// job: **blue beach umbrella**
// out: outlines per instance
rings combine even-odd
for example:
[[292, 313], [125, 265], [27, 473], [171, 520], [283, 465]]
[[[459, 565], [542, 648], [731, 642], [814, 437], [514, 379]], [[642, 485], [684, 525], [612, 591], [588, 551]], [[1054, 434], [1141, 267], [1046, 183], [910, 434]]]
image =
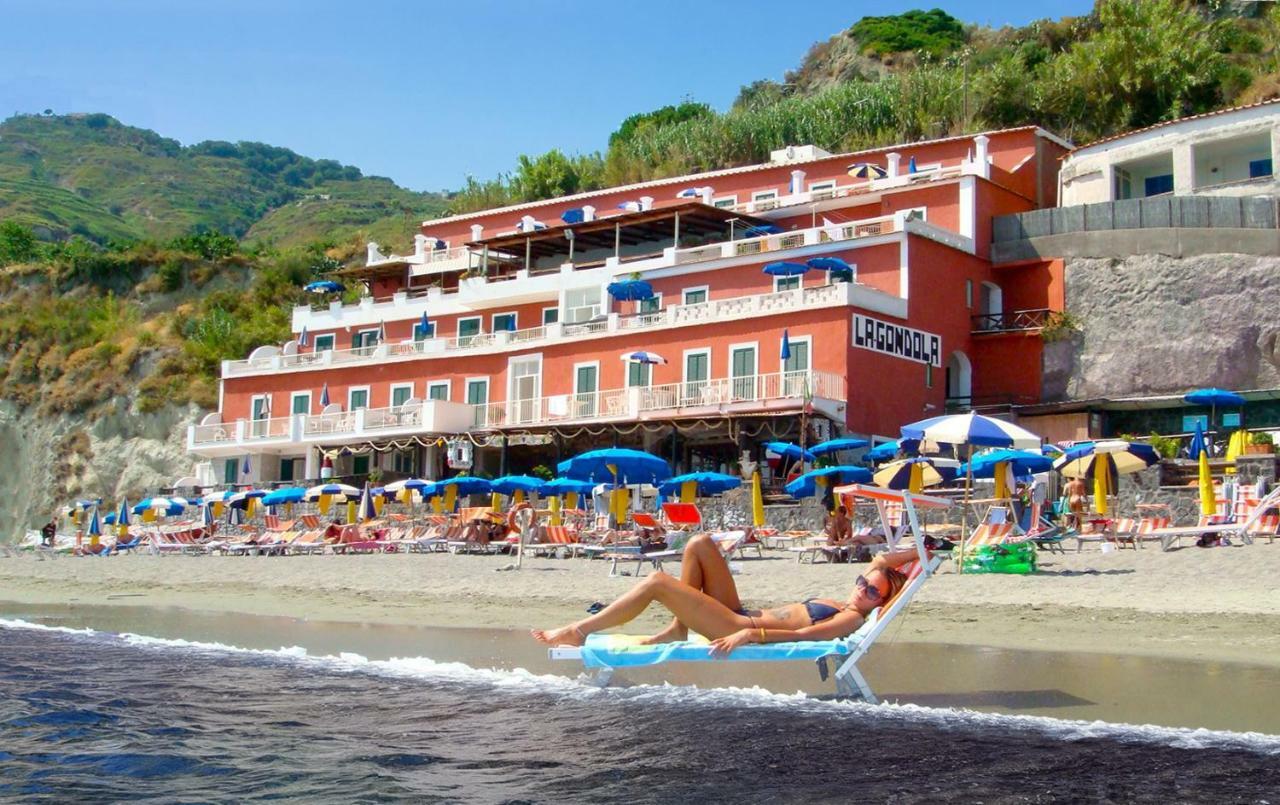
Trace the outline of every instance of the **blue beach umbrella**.
[[1197, 405], [1224, 407], [1231, 406], [1240, 406], [1245, 404], [1245, 398], [1237, 393], [1217, 388], [1206, 388], [1192, 391], [1183, 396], [1184, 401]]
[[562, 463], [564, 475], [574, 480], [602, 482], [618, 482], [632, 484], [656, 484], [670, 477], [670, 469], [665, 461], [649, 453], [623, 448], [609, 448], [585, 452]]
[[101, 536], [101, 521], [100, 523], [98, 508], [95, 506], [92, 510], [92, 514], [88, 526], [87, 533], [91, 536]]
[[489, 494], [492, 490], [492, 485], [489, 480], [471, 476], [456, 476], [452, 478], [444, 479], [436, 482], [436, 486], [441, 489], [451, 486], [455, 487], [456, 493], [461, 496], [476, 494]]
[[822, 442], [809, 448], [810, 452], [816, 456], [820, 456], [847, 450], [853, 450], [868, 446], [869, 442], [865, 439], [851, 438], [837, 438]]
[[122, 499], [121, 503], [116, 514], [115, 521], [115, 525], [126, 526], [130, 524], [130, 508], [127, 499]]
[[700, 496], [709, 496], [740, 487], [743, 483], [740, 477], [716, 472], [693, 472], [671, 477], [659, 484], [658, 489], [665, 496], [672, 497], [680, 494], [685, 483], [696, 483], [696, 494]]
[[558, 496], [572, 493], [589, 497], [593, 492], [596, 485], [592, 482], [575, 480], [563, 477], [558, 477], [544, 484], [540, 493], [545, 496]]
[[102, 521], [104, 525], [114, 525], [116, 522], [117, 516], [115, 512], [109, 512], [103, 516]]
[[345, 288], [342, 284], [331, 280], [318, 280], [307, 284], [304, 288], [305, 291], [317, 294], [322, 294], [342, 292]]
[[806, 260], [806, 265], [814, 269], [832, 272], [852, 272], [852, 266], [843, 259], [831, 257], [817, 257]]
[[297, 340], [298, 346], [303, 347], [308, 346], [309, 342], [308, 330], [306, 326], [304, 326]]
[[322, 390], [320, 396], [320, 405], [322, 409], [330, 404], [330, 397], [326, 381], [322, 386]]
[[803, 275], [809, 271], [810, 267], [804, 263], [781, 261], [766, 264], [762, 269], [763, 273], [773, 276], [781, 276], [786, 277]]
[[428, 336], [431, 332], [431, 324], [427, 313], [424, 309], [418, 324], [418, 330], [422, 335], [424, 337]]
[[743, 237], [756, 237], [774, 234], [778, 234], [784, 231], [779, 226], [772, 224], [763, 224], [759, 225], [749, 225], [742, 230]]
[[780, 358], [783, 363], [792, 357], [788, 331], [784, 328], [780, 350]]
[[209, 504], [205, 504], [201, 506], [202, 516], [202, 524], [206, 527], [212, 527], [214, 524], [213, 506]]
[[817, 495], [818, 479], [825, 479], [826, 486], [830, 487], [836, 484], [859, 483], [869, 483], [872, 479], [872, 472], [865, 467], [845, 466], [833, 466], [813, 470], [802, 475], [787, 484], [783, 489], [792, 497], [798, 499]]
[[786, 459], [794, 461], [801, 461], [799, 460], [811, 461], [815, 460], [815, 455], [811, 452], [807, 450], [803, 450], [797, 445], [790, 443], [774, 441], [763, 444], [766, 450]]
[[249, 474], [251, 470], [250, 459], [247, 454], [244, 458], [241, 469], [241, 473], [245, 475]]
[[305, 497], [306, 489], [301, 487], [287, 487], [274, 490], [261, 496], [261, 502], [263, 505], [272, 506], [301, 502]]
[[900, 439], [882, 443], [873, 447], [864, 455], [864, 459], [873, 463], [880, 463], [892, 460], [901, 452], [911, 456], [918, 452], [919, 444], [919, 439]]
[[614, 281], [607, 286], [607, 290], [610, 296], [619, 301], [641, 301], [653, 298], [655, 294], [650, 283], [636, 279]]
[[1054, 459], [1042, 453], [1018, 450], [998, 449], [973, 456], [973, 460], [959, 468], [959, 474], [966, 475], [971, 469], [973, 478], [989, 478], [994, 477], [996, 466], [1004, 462], [1010, 465], [1016, 477], [1021, 478], [1035, 474], [1046, 472], [1053, 468]]
[[701, 188], [691, 187], [679, 191], [676, 195], [677, 198], [695, 198], [701, 195]]
[[566, 224], [575, 224], [582, 223], [585, 219], [585, 213], [583, 209], [579, 208], [575, 208], [564, 211], [560, 216], [562, 221]]
[[491, 491], [511, 497], [517, 490], [528, 494], [541, 492], [546, 483], [542, 480], [535, 477], [524, 475], [511, 475], [497, 478], [491, 482]]

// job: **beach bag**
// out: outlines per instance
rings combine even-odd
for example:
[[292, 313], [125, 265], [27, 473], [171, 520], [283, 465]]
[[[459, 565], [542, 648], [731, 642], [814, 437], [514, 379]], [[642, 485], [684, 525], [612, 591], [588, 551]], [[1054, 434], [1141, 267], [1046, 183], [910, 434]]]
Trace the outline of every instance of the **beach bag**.
[[987, 545], [981, 546], [965, 556], [963, 567], [965, 573], [1035, 574], [1037, 567], [1037, 556], [1034, 544], [1027, 542], [1001, 545]]

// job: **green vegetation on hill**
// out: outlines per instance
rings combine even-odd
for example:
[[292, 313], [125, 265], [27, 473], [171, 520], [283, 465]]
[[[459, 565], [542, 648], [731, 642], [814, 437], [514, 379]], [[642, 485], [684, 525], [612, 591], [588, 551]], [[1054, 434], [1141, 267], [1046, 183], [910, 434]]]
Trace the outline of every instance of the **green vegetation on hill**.
[[[209, 141], [187, 147], [148, 130], [128, 126], [103, 113], [74, 115], [18, 115], [0, 123], [0, 217], [32, 226], [44, 239], [61, 239], [75, 234], [97, 241], [170, 238], [192, 231], [211, 230], [283, 246], [348, 235], [362, 228], [381, 231], [397, 245], [407, 245], [415, 228], [402, 223], [433, 217], [445, 207], [441, 195], [410, 192], [381, 177], [364, 177], [356, 167], [303, 157], [287, 149], [256, 143]], [[298, 205], [305, 206], [309, 215], [287, 214]]]
[[858, 43], [865, 53], [881, 56], [909, 51], [934, 56], [944, 55], [962, 46], [965, 42], [964, 28], [960, 21], [940, 9], [936, 8], [930, 11], [912, 10], [893, 16], [864, 17], [847, 30], [847, 35]]

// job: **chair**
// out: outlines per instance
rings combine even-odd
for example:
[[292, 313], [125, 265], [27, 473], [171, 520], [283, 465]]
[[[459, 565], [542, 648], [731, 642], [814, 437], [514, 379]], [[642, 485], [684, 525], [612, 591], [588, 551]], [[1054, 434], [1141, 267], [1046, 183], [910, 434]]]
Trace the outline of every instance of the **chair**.
[[1219, 515], [1201, 516], [1199, 525], [1156, 529], [1151, 532], [1151, 537], [1161, 539], [1162, 550], [1169, 550], [1185, 536], [1197, 536], [1208, 534], [1224, 537], [1236, 536], [1246, 543], [1252, 543], [1251, 529], [1256, 528], [1256, 523], [1271, 510], [1280, 506], [1280, 485], [1269, 492], [1266, 497], [1258, 501], [1247, 518], [1233, 522], [1223, 522], [1223, 516]]
[[1008, 522], [998, 523], [983, 522], [978, 525], [971, 534], [965, 545], [966, 550], [984, 545], [997, 545], [1006, 541], [1013, 535], [1014, 529], [1013, 524]]
[[688, 503], [662, 503], [662, 509], [663, 513], [670, 527], [675, 530], [688, 530], [702, 528], [703, 519], [696, 504]]
[[569, 557], [575, 556], [581, 546], [578, 541], [577, 532], [566, 526], [544, 526], [544, 541], [527, 545], [526, 549], [531, 549], [532, 555], [537, 556], [545, 553], [553, 556], [558, 554], [561, 550], [566, 550]]

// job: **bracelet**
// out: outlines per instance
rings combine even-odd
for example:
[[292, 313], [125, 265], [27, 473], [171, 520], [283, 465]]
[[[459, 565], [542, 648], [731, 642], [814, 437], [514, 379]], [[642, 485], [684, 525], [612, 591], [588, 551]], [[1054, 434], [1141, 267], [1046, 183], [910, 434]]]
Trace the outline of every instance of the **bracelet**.
[[766, 633], [764, 628], [760, 626], [759, 630], [760, 636], [760, 643], [765, 643]]

